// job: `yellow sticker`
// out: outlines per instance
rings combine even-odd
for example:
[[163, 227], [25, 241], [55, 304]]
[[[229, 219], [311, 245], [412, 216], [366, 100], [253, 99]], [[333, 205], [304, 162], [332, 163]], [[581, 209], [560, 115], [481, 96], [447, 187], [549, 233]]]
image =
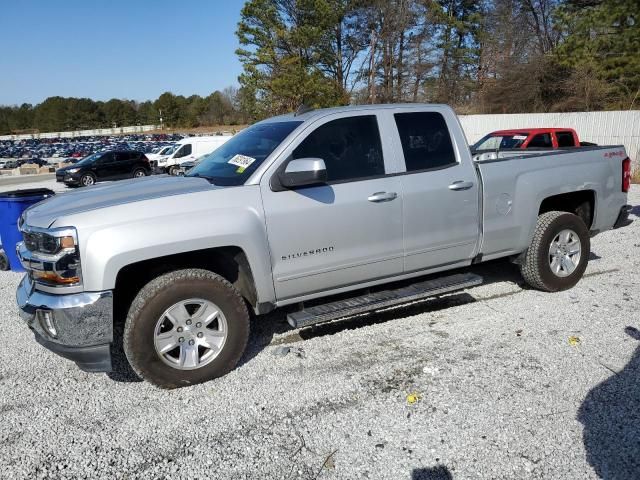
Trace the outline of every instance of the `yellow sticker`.
[[407, 396], [407, 401], [410, 405], [414, 404], [420, 400], [420, 396], [417, 392], [413, 392]]

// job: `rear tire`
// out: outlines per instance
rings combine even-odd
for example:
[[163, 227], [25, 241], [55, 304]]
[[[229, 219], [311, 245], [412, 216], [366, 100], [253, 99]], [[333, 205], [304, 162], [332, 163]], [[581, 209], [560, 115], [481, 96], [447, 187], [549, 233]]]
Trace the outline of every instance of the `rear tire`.
[[552, 211], [539, 215], [531, 244], [525, 253], [523, 262], [520, 266], [521, 273], [526, 283], [536, 289], [549, 292], [565, 290], [573, 287], [582, 277], [587, 266], [590, 249], [590, 238], [588, 229], [581, 218], [571, 213], [556, 211]]
[[144, 169], [135, 169], [133, 173], [133, 178], [141, 178], [147, 175]]
[[[142, 288], [133, 301], [128, 313], [123, 334], [123, 346], [126, 356], [134, 371], [142, 378], [159, 387], [169, 389], [202, 383], [224, 375], [234, 368], [245, 350], [249, 333], [249, 315], [244, 300], [235, 288], [226, 280], [213, 272], [197, 269], [186, 269], [172, 272], [159, 276]], [[219, 349], [212, 348], [210, 356], [207, 349], [199, 346], [200, 337], [207, 334], [206, 327], [195, 328], [202, 320], [198, 319], [199, 309], [195, 310], [194, 316], [180, 323], [174, 320], [169, 322], [169, 327], [164, 326], [162, 319], [178, 318], [173, 309], [179, 304], [187, 310], [193, 306], [188, 302], [214, 306], [222, 313], [218, 329], [225, 332]], [[181, 343], [176, 343], [176, 347], [161, 354], [158, 345], [159, 338], [172, 332], [182, 332], [173, 334], [174, 338], [182, 338]], [[196, 362], [192, 365], [178, 363], [186, 351], [195, 349]], [[160, 324], [166, 333], [161, 333]]]

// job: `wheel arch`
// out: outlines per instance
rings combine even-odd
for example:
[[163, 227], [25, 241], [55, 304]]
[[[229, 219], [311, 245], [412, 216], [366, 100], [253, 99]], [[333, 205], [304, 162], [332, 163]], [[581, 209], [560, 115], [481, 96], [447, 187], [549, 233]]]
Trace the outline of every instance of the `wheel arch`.
[[253, 273], [247, 255], [240, 247], [232, 246], [225, 246], [179, 253], [148, 259], [132, 263], [121, 268], [116, 275], [114, 294], [114, 307], [117, 318], [124, 318], [131, 303], [140, 289], [150, 281], [162, 274], [181, 269], [194, 268], [209, 270], [223, 277], [235, 287], [255, 313], [265, 313], [271, 309], [269, 305], [260, 304]]
[[538, 210], [538, 216], [551, 211], [561, 211], [575, 214], [583, 220], [589, 230], [593, 224], [596, 205], [596, 192], [593, 190], [580, 190], [571, 192], [553, 195], [543, 199]]

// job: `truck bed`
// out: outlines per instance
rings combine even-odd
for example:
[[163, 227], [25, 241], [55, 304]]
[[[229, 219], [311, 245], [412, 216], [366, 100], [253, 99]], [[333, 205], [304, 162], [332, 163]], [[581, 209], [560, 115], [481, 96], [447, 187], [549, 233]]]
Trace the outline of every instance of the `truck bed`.
[[593, 234], [611, 228], [618, 214], [618, 210], [624, 202], [625, 194], [621, 191], [622, 161], [627, 157], [623, 146], [589, 146], [561, 150], [521, 152], [515, 156], [513, 151], [506, 151], [497, 158], [474, 161], [482, 186], [481, 201], [482, 219], [479, 252], [485, 260], [517, 254], [525, 250], [529, 244], [543, 200], [549, 197], [583, 191], [586, 197], [592, 197], [594, 204], [593, 219], [589, 227]]

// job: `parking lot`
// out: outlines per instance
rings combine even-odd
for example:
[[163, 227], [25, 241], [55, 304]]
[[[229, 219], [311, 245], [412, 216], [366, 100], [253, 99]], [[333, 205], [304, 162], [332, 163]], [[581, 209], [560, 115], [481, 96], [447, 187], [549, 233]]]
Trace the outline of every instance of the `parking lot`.
[[[627, 228], [606, 232], [592, 239], [591, 259], [585, 276], [573, 290], [548, 295], [523, 286], [517, 268], [501, 260], [473, 268], [487, 280], [484, 285], [459, 293], [302, 330], [291, 330], [280, 312], [254, 321], [249, 347], [238, 368], [225, 377], [209, 383], [173, 391], [162, 391], [138, 380], [120, 356], [113, 374], [87, 374], [38, 345], [18, 317], [14, 294], [20, 274], [0, 271], [0, 328], [5, 339], [0, 354], [0, 478], [142, 478], [459, 479], [638, 478], [640, 470], [640, 236], [640, 185], [634, 185], [629, 196], [634, 223]], [[18, 186], [65, 189], [64, 185], [47, 180]], [[0, 185], [0, 190], [15, 189], [17, 185]], [[292, 347], [285, 356], [280, 346]]]

